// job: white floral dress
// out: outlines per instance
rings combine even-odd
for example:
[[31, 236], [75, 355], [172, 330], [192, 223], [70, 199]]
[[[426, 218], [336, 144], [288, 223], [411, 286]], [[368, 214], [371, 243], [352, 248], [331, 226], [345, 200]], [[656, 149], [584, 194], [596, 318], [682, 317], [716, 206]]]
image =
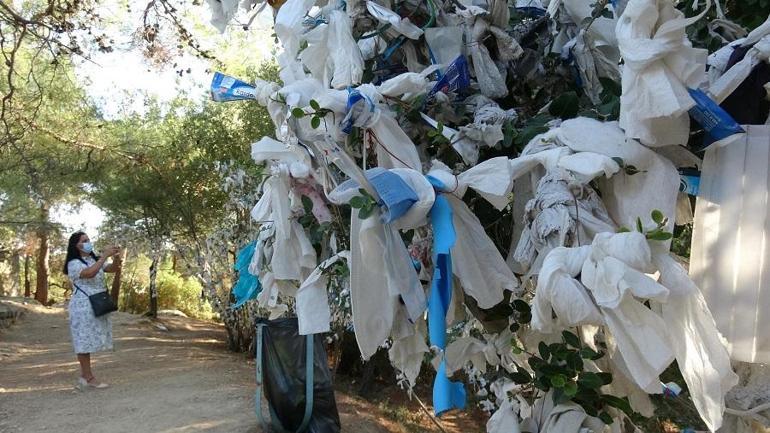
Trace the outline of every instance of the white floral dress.
[[[92, 257], [86, 257], [84, 262], [77, 259], [71, 260], [68, 265], [68, 276], [73, 285], [73, 293], [69, 305], [69, 318], [72, 341], [75, 353], [81, 354], [113, 350], [112, 325], [110, 314], [95, 318], [88, 296], [100, 292], [106, 291], [104, 279], [104, 265], [93, 278], [80, 278], [80, 272], [96, 263]], [[78, 291], [74, 286], [80, 287]]]

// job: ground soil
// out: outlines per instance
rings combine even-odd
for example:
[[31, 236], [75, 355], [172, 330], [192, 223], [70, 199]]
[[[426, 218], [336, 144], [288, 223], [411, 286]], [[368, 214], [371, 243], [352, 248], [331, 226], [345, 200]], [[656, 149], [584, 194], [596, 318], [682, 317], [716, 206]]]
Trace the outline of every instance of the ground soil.
[[[181, 317], [162, 317], [157, 321], [121, 312], [113, 314], [115, 351], [93, 355], [94, 372], [100, 380], [110, 383], [110, 389], [80, 392], [73, 389], [79, 368], [71, 348], [66, 308], [3, 301], [25, 314], [9, 328], [0, 330], [0, 433], [56, 432], [61, 433], [107, 433], [260, 432], [254, 413], [254, 362], [244, 355], [227, 351], [225, 344], [225, 331], [219, 324]], [[340, 379], [336, 398], [344, 433], [403, 433], [440, 431], [416, 403], [394, 389], [366, 401], [349, 391], [349, 380]], [[440, 421], [446, 433], [471, 433], [483, 431], [483, 422], [477, 415], [453, 414]]]

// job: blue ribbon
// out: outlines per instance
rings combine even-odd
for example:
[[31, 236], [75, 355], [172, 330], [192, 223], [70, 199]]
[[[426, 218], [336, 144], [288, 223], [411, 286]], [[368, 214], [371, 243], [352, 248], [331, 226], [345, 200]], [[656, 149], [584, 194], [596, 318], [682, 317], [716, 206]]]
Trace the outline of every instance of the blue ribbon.
[[451, 300], [452, 290], [452, 268], [451, 249], [456, 243], [456, 234], [452, 220], [452, 208], [447, 198], [437, 191], [445, 188], [442, 182], [431, 176], [426, 177], [437, 190], [436, 198], [429, 215], [433, 231], [434, 247], [434, 272], [430, 295], [428, 301], [428, 328], [431, 345], [438, 347], [442, 351], [441, 355], [442, 359], [434, 382], [433, 397], [434, 411], [437, 417], [452, 409], [464, 409], [466, 396], [463, 384], [459, 382], [452, 382], [447, 378], [444, 351], [446, 347], [446, 317]]
[[256, 241], [252, 241], [239, 251], [234, 269], [238, 271], [239, 278], [232, 290], [232, 293], [237, 301], [232, 307], [233, 309], [238, 308], [250, 299], [255, 299], [262, 289], [261, 284], [257, 277], [251, 274], [248, 270], [249, 265], [255, 252]]

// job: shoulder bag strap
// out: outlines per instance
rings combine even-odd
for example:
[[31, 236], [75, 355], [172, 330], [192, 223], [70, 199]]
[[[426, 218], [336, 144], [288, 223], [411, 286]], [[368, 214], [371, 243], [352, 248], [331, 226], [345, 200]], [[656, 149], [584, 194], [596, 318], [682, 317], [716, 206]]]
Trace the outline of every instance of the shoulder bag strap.
[[84, 294], [84, 295], [88, 297], [89, 295], [84, 291], [77, 285], [73, 283], [73, 287], [74, 286], [76, 290], [74, 291], [79, 291]]

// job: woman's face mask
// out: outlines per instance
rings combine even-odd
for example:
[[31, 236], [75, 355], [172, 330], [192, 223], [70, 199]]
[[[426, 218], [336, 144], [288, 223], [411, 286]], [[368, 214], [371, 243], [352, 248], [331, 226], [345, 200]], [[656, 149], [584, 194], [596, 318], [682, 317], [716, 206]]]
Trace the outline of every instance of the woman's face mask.
[[82, 243], [80, 247], [80, 250], [88, 254], [92, 253], [93, 251], [93, 246], [89, 241]]

